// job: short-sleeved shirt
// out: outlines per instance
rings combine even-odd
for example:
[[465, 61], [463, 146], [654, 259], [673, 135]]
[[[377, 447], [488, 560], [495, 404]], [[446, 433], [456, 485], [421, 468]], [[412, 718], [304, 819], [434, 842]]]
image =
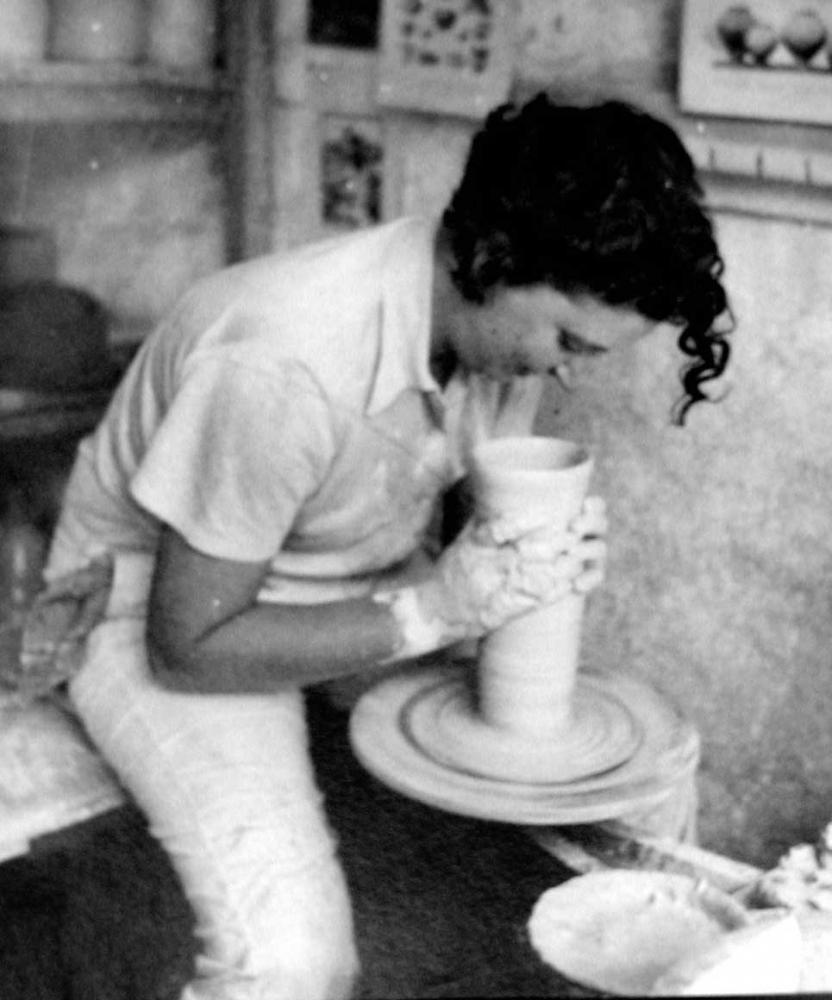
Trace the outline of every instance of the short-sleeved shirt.
[[[271, 563], [267, 585], [273, 599], [314, 600], [344, 592], [344, 581], [364, 590], [364, 583], [398, 567], [420, 547], [440, 493], [464, 473], [467, 451], [477, 440], [497, 433], [528, 433], [540, 390], [536, 378], [501, 384], [476, 376], [455, 375], [443, 391], [429, 369], [434, 226], [427, 220], [409, 218], [230, 267], [199, 283], [142, 346], [97, 430], [82, 443], [63, 507], [72, 549], [130, 548], [154, 551], [162, 522], [171, 526], [194, 548], [216, 558]], [[59, 524], [50, 573], [66, 570], [67, 544]]]

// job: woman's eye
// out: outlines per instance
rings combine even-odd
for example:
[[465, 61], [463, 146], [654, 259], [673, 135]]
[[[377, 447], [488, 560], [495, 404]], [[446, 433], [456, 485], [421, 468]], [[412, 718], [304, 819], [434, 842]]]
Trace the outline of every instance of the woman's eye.
[[558, 334], [558, 345], [561, 350], [566, 353], [585, 355], [593, 355], [605, 353], [606, 349], [602, 346], [590, 343], [584, 340], [580, 337], [565, 330], [560, 330]]
[[561, 330], [558, 334], [558, 345], [561, 350], [567, 353], [581, 353], [581, 349], [582, 343], [572, 334], [566, 331]]

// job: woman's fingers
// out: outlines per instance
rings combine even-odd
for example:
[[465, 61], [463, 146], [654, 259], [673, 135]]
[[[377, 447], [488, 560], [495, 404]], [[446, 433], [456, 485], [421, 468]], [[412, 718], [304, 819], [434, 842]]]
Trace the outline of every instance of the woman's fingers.
[[80, 599], [103, 588], [108, 588], [112, 580], [113, 568], [112, 556], [104, 555], [94, 559], [86, 566], [56, 579], [47, 585], [34, 601], [35, 605], [43, 604], [68, 598]]
[[570, 524], [570, 530], [575, 534], [582, 537], [593, 536], [605, 536], [608, 531], [608, 520], [605, 500], [595, 495], [586, 498], [579, 514]]
[[73, 641], [85, 638], [94, 627], [104, 618], [110, 594], [109, 586], [100, 588], [92, 593], [80, 603], [75, 624], [67, 631], [66, 640]]

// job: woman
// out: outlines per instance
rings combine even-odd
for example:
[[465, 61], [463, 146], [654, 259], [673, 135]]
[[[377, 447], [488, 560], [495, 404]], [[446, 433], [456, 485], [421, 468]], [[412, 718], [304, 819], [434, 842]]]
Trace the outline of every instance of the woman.
[[[195, 912], [202, 950], [183, 998], [324, 998], [348, 996], [357, 971], [349, 902], [307, 753], [302, 688], [362, 671], [370, 676], [401, 660], [485, 633], [524, 611], [598, 584], [603, 566], [603, 511], [591, 503], [569, 534], [471, 522], [442, 549], [433, 528], [438, 503], [465, 475], [471, 448], [488, 436], [530, 432], [545, 375], [567, 383], [571, 358], [625, 348], [669, 321], [686, 356], [678, 421], [728, 363], [729, 347], [713, 322], [726, 311], [720, 258], [689, 157], [671, 128], [622, 104], [570, 109], [541, 96], [522, 107], [498, 108], [475, 137], [461, 182], [440, 222], [407, 219], [230, 268], [199, 283], [142, 347], [97, 430], [80, 447], [51, 549], [48, 580], [26, 641], [33, 677], [54, 652], [54, 618], [72, 626], [52, 680], [68, 676], [70, 697], [90, 735], [150, 819], [151, 830], [169, 853]], [[520, 577], [535, 580], [534, 590], [518, 588]]]

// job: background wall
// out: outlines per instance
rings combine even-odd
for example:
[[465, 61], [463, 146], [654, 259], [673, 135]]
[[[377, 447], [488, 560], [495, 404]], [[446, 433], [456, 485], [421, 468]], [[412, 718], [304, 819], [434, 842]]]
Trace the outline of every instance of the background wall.
[[[702, 844], [760, 864], [771, 864], [793, 842], [812, 839], [832, 815], [832, 551], [829, 497], [832, 493], [832, 440], [828, 417], [832, 385], [832, 229], [717, 213], [718, 234], [726, 264], [726, 282], [740, 324], [733, 337], [734, 354], [719, 405], [694, 407], [684, 430], [669, 425], [669, 409], [678, 392], [677, 371], [681, 358], [671, 335], [658, 334], [628, 355], [606, 359], [583, 370], [580, 391], [543, 409], [541, 429], [591, 439], [599, 457], [595, 486], [608, 500], [612, 520], [610, 576], [589, 607], [584, 643], [586, 661], [631, 669], [651, 680], [697, 722], [703, 737], [700, 831]], [[681, 4], [676, 0], [570, 4], [525, 0], [526, 38], [521, 85], [528, 90], [556, 79], [565, 94], [618, 94], [648, 103], [674, 86]]]

